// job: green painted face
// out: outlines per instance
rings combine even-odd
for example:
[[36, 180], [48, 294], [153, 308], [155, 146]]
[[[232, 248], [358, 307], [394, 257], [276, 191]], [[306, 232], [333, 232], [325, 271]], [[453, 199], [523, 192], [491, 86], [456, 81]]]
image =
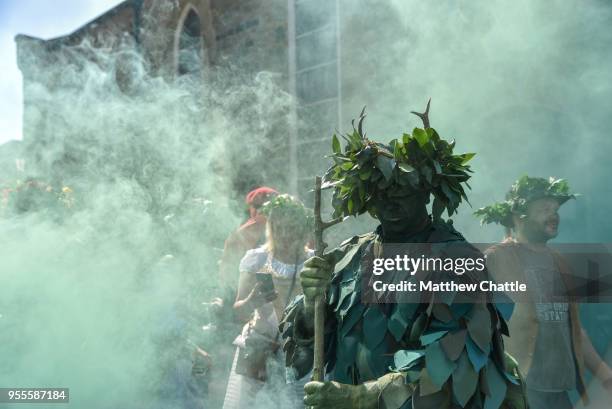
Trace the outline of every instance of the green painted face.
[[423, 217], [422, 210], [425, 206], [427, 202], [426, 194], [416, 190], [404, 188], [405, 189], [392, 189], [375, 193], [373, 200], [373, 205], [375, 206], [377, 218], [382, 221], [394, 222], [405, 221], [414, 221]]

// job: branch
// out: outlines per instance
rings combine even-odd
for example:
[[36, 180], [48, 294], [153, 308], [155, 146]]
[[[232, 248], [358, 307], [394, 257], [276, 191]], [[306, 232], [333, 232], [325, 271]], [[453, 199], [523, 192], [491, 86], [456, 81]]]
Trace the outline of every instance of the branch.
[[428, 115], [429, 113], [431, 98], [428, 101], [425, 112], [421, 113], [415, 112], [416, 111], [412, 111], [410, 112], [421, 118], [422, 122], [423, 120], [424, 129], [426, 129], [430, 128], [430, 124]]

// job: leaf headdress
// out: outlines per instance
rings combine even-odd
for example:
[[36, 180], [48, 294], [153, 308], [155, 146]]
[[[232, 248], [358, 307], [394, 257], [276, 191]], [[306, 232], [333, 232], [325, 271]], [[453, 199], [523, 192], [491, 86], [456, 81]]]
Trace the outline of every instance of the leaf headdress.
[[535, 200], [543, 198], [552, 198], [557, 200], [561, 206], [570, 199], [575, 198], [578, 194], [571, 194], [568, 182], [564, 179], [531, 177], [524, 175], [516, 181], [506, 195], [506, 200], [502, 202], [497, 202], [491, 205], [478, 209], [474, 214], [481, 219], [481, 224], [497, 223], [509, 228], [513, 225], [512, 218], [512, 214], [523, 214], [527, 211], [527, 207], [529, 203]]
[[467, 184], [471, 171], [467, 163], [475, 154], [471, 153], [459, 154], [452, 153], [456, 142], [443, 140], [436, 131], [429, 126], [428, 116], [430, 104], [428, 101], [426, 112], [422, 113], [412, 112], [423, 119], [424, 128], [415, 128], [411, 133], [404, 133], [401, 138], [391, 140], [387, 145], [368, 139], [363, 130], [363, 122], [365, 118], [365, 107], [360, 114], [356, 128], [354, 119], [352, 133], [340, 135], [345, 142], [344, 149], [337, 135], [332, 138], [333, 164], [326, 173], [323, 188], [334, 188], [332, 203], [335, 217], [342, 216], [356, 216], [367, 212], [376, 218], [376, 211], [373, 199], [377, 193], [389, 190], [407, 190], [418, 191], [433, 195], [433, 217], [438, 220], [446, 209], [449, 216], [455, 213], [463, 199], [467, 200], [463, 184]]
[[281, 194], [264, 203], [262, 207], [262, 213], [270, 219], [281, 219], [288, 221], [294, 225], [298, 225], [309, 231], [313, 229], [314, 225], [314, 218], [312, 210], [305, 207], [302, 202], [290, 195], [286, 194]]

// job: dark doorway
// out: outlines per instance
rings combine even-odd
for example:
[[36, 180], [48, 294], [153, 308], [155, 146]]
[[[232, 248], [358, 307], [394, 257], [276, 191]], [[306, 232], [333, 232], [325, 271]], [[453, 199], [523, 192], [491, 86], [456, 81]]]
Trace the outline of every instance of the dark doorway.
[[200, 19], [197, 13], [191, 8], [183, 23], [183, 26], [180, 35], [178, 45], [178, 76], [189, 75], [201, 75], [203, 66], [203, 50], [202, 29]]

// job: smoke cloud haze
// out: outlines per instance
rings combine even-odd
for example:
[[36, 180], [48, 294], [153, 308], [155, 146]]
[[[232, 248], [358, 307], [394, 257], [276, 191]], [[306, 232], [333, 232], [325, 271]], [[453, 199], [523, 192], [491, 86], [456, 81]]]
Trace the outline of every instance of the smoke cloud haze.
[[[1, 328], [0, 385], [39, 386], [70, 385], [72, 407], [105, 408], [123, 406], [129, 402], [131, 407], [176, 407], [171, 398], [159, 398], [165, 388], [188, 388], [180, 383], [192, 369], [191, 352], [194, 344], [210, 346], [216, 340], [202, 331], [207, 311], [201, 303], [221, 294], [217, 282], [217, 263], [225, 236], [244, 219], [243, 197], [238, 192], [269, 179], [283, 187], [282, 170], [254, 171], [253, 167], [265, 155], [283, 155], [284, 144], [269, 136], [272, 128], [286, 126], [290, 96], [277, 85], [277, 74], [262, 72], [249, 79], [230, 67], [207, 75], [210, 80], [204, 92], [196, 77], [188, 76], [172, 82], [148, 74], [148, 67], [130, 44], [111, 54], [86, 42], [66, 50], [67, 57], [52, 67], [40, 67], [46, 83], [54, 84], [53, 90], [36, 83], [29, 94], [50, 108], [51, 116], [45, 122], [43, 150], [32, 140], [30, 147], [39, 154], [39, 166], [29, 166], [28, 176], [44, 185], [32, 188], [33, 193], [11, 196], [0, 220], [0, 252], [1, 266], [0, 323]], [[116, 81], [125, 72], [130, 81]], [[66, 206], [57, 196], [70, 202]]]
[[[612, 37], [606, 28], [612, 20], [612, 11], [606, 2], [593, 1], [583, 2], [568, 1], [548, 2], [533, 1], [503, 2], [434, 2], [407, 1], [381, 2], [361, 1], [343, 3], [343, 52], [348, 61], [344, 68], [350, 87], [344, 88], [345, 118], [354, 117], [365, 104], [370, 112], [366, 124], [370, 136], [386, 141], [421, 123], [409, 111], [423, 111], [428, 98], [432, 98], [431, 120], [434, 127], [446, 138], [456, 138], [458, 151], [476, 152], [470, 199], [473, 209], [464, 204], [457, 219], [461, 231], [474, 240], [498, 240], [502, 232], [494, 227], [482, 229], [475, 225], [471, 211], [494, 200], [500, 200], [515, 179], [522, 174], [568, 178], [571, 188], [585, 196], [563, 207], [561, 237], [564, 241], [580, 240], [589, 241], [608, 240], [609, 223], [588, 225], [590, 220], [604, 220], [604, 210], [611, 193], [605, 181], [610, 169], [605, 158], [612, 148], [607, 134], [612, 91], [608, 76], [612, 63], [610, 56]], [[588, 208], [588, 220], [578, 218]]]
[[[29, 96], [50, 109], [43, 129], [35, 129], [45, 140], [23, 140], [29, 160], [21, 181], [8, 181], [0, 174], [0, 188], [15, 188], [37, 180], [38, 184], [0, 209], [0, 387], [70, 387], [70, 408], [182, 408], [164, 388], [188, 388], [181, 380], [192, 370], [191, 353], [194, 344], [213, 350], [221, 335], [201, 328], [211, 321], [206, 302], [222, 295], [216, 272], [224, 238], [245, 220], [244, 193], [255, 186], [270, 185], [283, 192], [291, 190], [289, 136], [295, 99], [287, 89], [287, 73], [265, 69], [253, 74], [243, 66], [285, 56], [285, 49], [272, 56], [257, 43], [250, 53], [257, 61], [226, 61], [174, 80], [154, 73], [137, 45], [128, 41], [113, 51], [87, 41], [67, 47], [63, 57], [50, 66], [38, 66], [34, 55], [30, 64], [44, 80], [28, 87]], [[520, 175], [564, 177], [581, 197], [562, 207], [559, 242], [610, 242], [611, 223], [607, 213], [612, 198], [609, 130], [612, 123], [612, 5], [594, 0], [439, 2], [392, 0], [339, 1], [341, 122], [327, 125], [345, 132], [364, 105], [368, 107], [365, 127], [370, 138], [386, 142], [422, 124], [410, 111], [422, 111], [431, 96], [431, 125], [446, 139], [456, 138], [458, 152], [475, 152], [469, 204], [462, 204], [454, 224], [472, 242], [498, 241], [504, 233], [498, 226], [480, 227], [472, 211], [500, 199]], [[330, 235], [331, 243], [370, 229], [375, 223], [365, 216], [347, 221]], [[602, 351], [607, 350], [611, 333], [604, 327], [595, 335]], [[303, 1], [308, 14], [316, 15], [320, 1]], [[155, 7], [172, 9], [178, 3], [157, 1]], [[13, 104], [15, 95], [2, 93], [2, 104]], [[331, 151], [331, 133], [317, 136], [326, 139]], [[308, 52], [315, 56], [321, 49], [313, 46]], [[268, 407], [264, 397], [257, 407]], [[160, 31], [158, 41], [170, 33]], [[309, 153], [298, 149], [298, 157]]]
[[35, 0], [27, 0], [21, 1], [7, 0], [0, 3], [0, 70], [2, 74], [0, 81], [0, 94], [2, 98], [0, 102], [0, 144], [12, 139], [22, 139], [22, 103], [23, 99], [21, 83], [22, 78], [16, 63], [16, 46], [14, 40], [16, 34], [23, 33], [44, 38], [49, 38], [67, 34], [83, 23], [92, 19], [120, 2], [120, 0], [90, 0], [85, 2], [76, 0], [64, 0], [60, 3], [48, 3]]

